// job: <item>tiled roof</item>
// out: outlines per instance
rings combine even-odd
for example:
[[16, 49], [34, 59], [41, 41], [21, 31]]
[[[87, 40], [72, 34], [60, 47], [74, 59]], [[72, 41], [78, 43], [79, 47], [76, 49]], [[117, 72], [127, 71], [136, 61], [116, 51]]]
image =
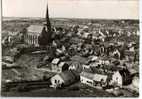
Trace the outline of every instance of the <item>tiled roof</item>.
[[57, 66], [62, 67], [63, 67], [65, 63], [66, 62], [62, 62]]
[[95, 74], [93, 80], [98, 81], [99, 81], [103, 80], [105, 83], [107, 79], [107, 75]]
[[101, 81], [103, 78], [103, 80], [105, 83], [108, 77], [107, 75], [97, 74], [90, 73], [86, 72], [82, 72], [80, 75], [89, 79], [96, 81]]
[[74, 72], [69, 71], [65, 71], [59, 74], [65, 82], [70, 81], [68, 82], [73, 81], [74, 81], [76, 77], [77, 76], [72, 73]]
[[72, 57], [71, 60], [74, 61], [75, 61], [79, 63], [86, 64], [88, 62], [87, 58], [81, 57], [76, 55]]
[[58, 58], [56, 58], [52, 60], [52, 64], [58, 65], [57, 64], [59, 63], [60, 59]]
[[79, 75], [85, 77], [89, 79], [93, 80], [94, 76], [94, 74], [93, 73], [83, 72]]

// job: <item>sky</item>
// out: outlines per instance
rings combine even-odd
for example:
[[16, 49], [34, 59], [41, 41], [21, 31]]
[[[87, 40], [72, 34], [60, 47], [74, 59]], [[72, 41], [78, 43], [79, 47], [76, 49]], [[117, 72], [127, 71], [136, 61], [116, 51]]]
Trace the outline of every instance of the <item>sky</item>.
[[70, 18], [88, 18], [107, 19], [138, 19], [139, 17], [138, 8], [139, 8], [138, 4], [138, 0], [2, 0], [2, 12], [3, 16], [8, 17], [45, 17], [47, 2], [48, 4], [49, 12], [49, 16], [51, 17]]

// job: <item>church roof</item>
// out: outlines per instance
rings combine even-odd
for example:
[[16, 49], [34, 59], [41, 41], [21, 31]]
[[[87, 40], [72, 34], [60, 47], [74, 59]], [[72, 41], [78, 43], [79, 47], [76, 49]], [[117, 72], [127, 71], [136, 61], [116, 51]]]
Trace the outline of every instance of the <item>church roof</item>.
[[44, 26], [40, 25], [31, 25], [27, 28], [28, 32], [38, 33], [41, 33]]

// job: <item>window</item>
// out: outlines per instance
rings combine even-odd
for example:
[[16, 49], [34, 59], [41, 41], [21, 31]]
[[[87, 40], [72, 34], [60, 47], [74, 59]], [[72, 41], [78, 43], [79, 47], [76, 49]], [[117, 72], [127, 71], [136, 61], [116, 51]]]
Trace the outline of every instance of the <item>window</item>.
[[55, 80], [55, 83], [57, 83], [57, 80]]
[[93, 83], [91, 81], [87, 81], [87, 83], [92, 85]]
[[60, 83], [60, 80], [58, 80], [58, 83]]

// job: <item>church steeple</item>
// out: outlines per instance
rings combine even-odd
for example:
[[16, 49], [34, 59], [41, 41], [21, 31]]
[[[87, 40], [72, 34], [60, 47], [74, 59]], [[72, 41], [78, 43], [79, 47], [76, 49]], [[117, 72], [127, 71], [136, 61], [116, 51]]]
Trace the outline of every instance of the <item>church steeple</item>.
[[51, 25], [49, 17], [48, 7], [48, 3], [47, 2], [46, 14], [45, 18], [46, 20], [46, 24], [44, 24], [45, 26], [44, 25], [42, 32], [41, 30], [41, 35], [39, 36], [38, 41], [40, 46], [45, 46], [51, 43], [52, 42], [51, 38], [52, 34]]
[[46, 25], [49, 32], [51, 32], [51, 25], [49, 17], [49, 12], [48, 8], [48, 4], [47, 2], [46, 14]]

